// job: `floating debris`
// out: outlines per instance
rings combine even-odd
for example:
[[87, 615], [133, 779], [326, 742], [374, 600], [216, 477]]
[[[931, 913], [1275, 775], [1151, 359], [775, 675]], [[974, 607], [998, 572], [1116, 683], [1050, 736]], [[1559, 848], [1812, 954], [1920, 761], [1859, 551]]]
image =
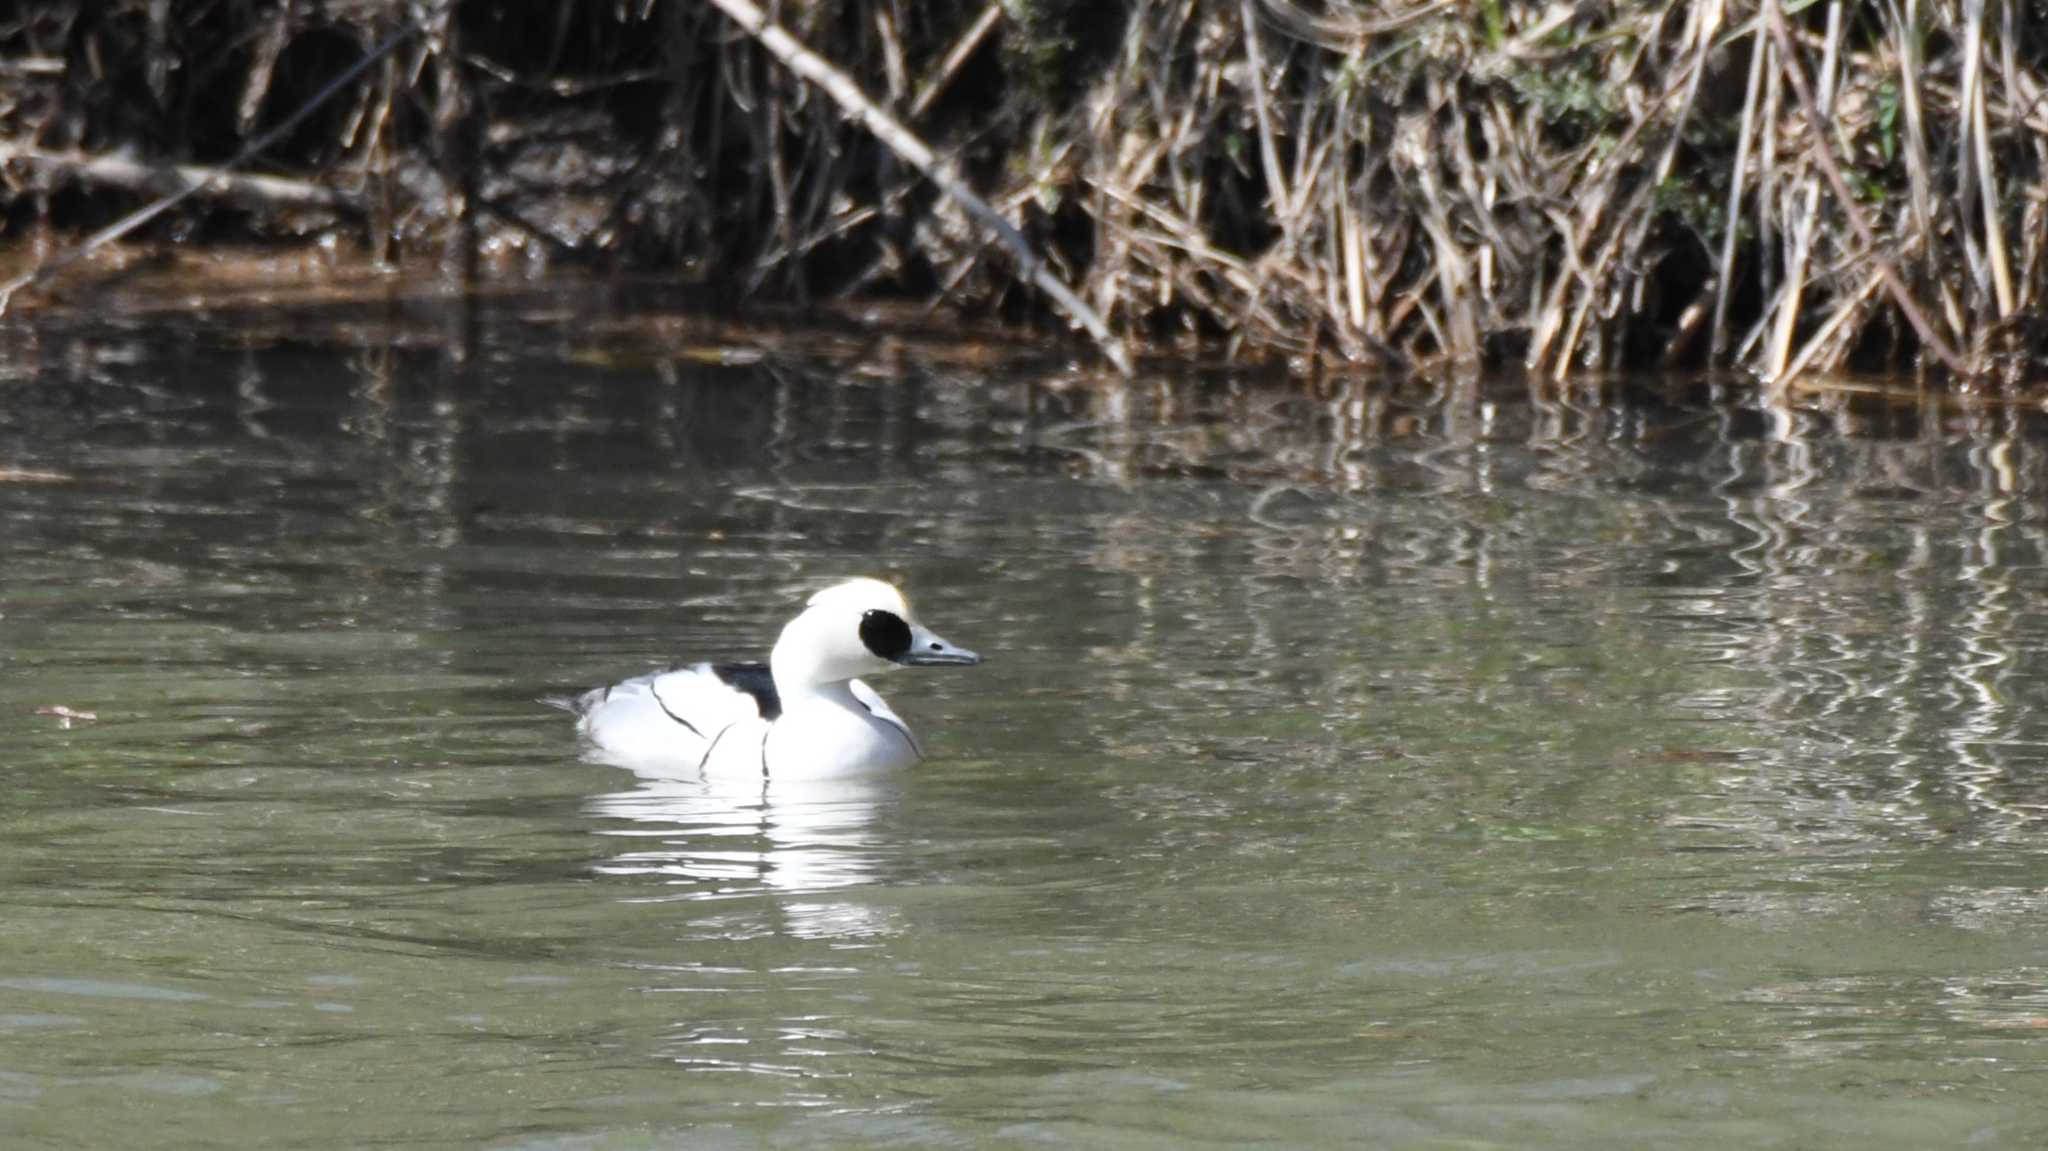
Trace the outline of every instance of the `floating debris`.
[[62, 705], [50, 705], [35, 708], [35, 714], [55, 717], [59, 719], [61, 729], [68, 730], [73, 727], [74, 721], [81, 722], [95, 721], [99, 717], [93, 712], [81, 711]]

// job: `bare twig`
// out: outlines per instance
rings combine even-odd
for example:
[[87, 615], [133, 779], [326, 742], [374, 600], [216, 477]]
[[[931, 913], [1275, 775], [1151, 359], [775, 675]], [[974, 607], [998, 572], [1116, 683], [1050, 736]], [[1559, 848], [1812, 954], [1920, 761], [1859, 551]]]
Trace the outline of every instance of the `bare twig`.
[[1825, 124], [1797, 58], [1784, 19], [1780, 0], [1764, 0], [1766, 18], [1781, 56], [1780, 65], [1800, 101], [1819, 162], [1860, 242], [1870, 250], [1870, 258], [1878, 267], [1890, 295], [1925, 346], [1955, 374], [1966, 378], [1973, 374], [1968, 365], [1927, 320], [1889, 260], [1880, 251], [1869, 226], [1850, 191], [1825, 134]]
[[335, 188], [308, 181], [274, 176], [242, 174], [219, 168], [191, 165], [150, 164], [128, 155], [90, 155], [74, 152], [52, 152], [25, 145], [0, 142], [0, 165], [19, 162], [84, 181], [116, 187], [141, 190], [166, 188], [225, 199], [282, 206], [339, 209], [360, 213], [365, 207], [365, 197], [358, 191]]
[[[38, 285], [203, 191], [209, 184], [188, 184], [93, 234], [75, 248], [44, 261], [31, 270], [0, 284], [0, 314], [4, 314], [16, 291]], [[242, 147], [217, 173], [230, 173], [284, 137], [333, 96], [415, 33], [417, 27], [409, 21], [319, 90], [291, 116]]]
[[1240, 7], [1245, 45], [1247, 81], [1258, 125], [1260, 153], [1267, 183], [1269, 207], [1291, 234], [1291, 201], [1286, 180], [1280, 165], [1266, 94], [1267, 83], [1252, 0], [1241, 0]]
[[945, 91], [967, 61], [999, 23], [1003, 13], [1000, 0], [991, 1], [953, 46], [934, 73], [921, 84], [907, 110], [908, 118], [914, 120], [921, 118], [937, 97]]
[[1033, 283], [1087, 330], [1108, 359], [1126, 376], [1133, 374], [1128, 356], [1098, 314], [1057, 277], [1013, 225], [966, 185], [949, 162], [942, 162], [923, 141], [866, 96], [850, 77], [799, 43], [749, 0], [710, 0], [795, 74], [821, 88], [850, 116], [938, 186], [942, 192], [997, 235]]
[[1922, 86], [1923, 40], [1919, 24], [1918, 0], [1905, 0], [1905, 10], [1898, 9], [1897, 0], [1887, 0], [1899, 59], [1901, 116], [1903, 125], [1901, 156], [1907, 172], [1910, 192], [1910, 218], [1922, 252], [1931, 259], [1934, 250], [1933, 239], [1934, 229], [1929, 155], [1922, 109]]
[[1999, 318], [2009, 317], [2014, 307], [2014, 293], [2001, 216], [1996, 172], [1991, 157], [1982, 72], [1982, 44], [1983, 0], [1968, 0], [1965, 6], [1970, 31], [1965, 40], [1972, 58], [1967, 62], [1963, 113], [1970, 127], [1963, 137], [1971, 154], [1962, 161], [1975, 169], [1983, 217], [1983, 241]]
[[1754, 34], [1751, 49], [1751, 65], [1729, 189], [1717, 278], [1709, 347], [1710, 358], [1718, 360], [1724, 351], [1726, 343], [1726, 315], [1733, 275], [1740, 209], [1757, 121], [1758, 104], [1765, 61], [1770, 51], [1763, 28], [1759, 25]]

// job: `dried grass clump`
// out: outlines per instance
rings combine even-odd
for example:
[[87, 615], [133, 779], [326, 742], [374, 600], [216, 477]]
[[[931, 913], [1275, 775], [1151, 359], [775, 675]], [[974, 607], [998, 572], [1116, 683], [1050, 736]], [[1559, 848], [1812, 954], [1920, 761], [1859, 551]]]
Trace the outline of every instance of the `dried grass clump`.
[[1521, 362], [1542, 372], [1711, 360], [1741, 364], [1776, 382], [1803, 371], [1901, 363], [1922, 354], [1972, 376], [2041, 349], [2043, 206], [2048, 197], [2047, 21], [2009, 6], [1817, 3], [1788, 18], [1773, 4], [1370, 4], [1151, 2], [1135, 5], [1118, 64], [1088, 101], [1087, 152], [1069, 182], [1088, 194], [1099, 232], [1089, 291], [1131, 326], [1211, 326], [1244, 343], [1308, 352]]
[[[1012, 315], [1042, 307], [1028, 264], [868, 127], [885, 115], [927, 144], [934, 163], [979, 191], [1123, 338], [1156, 345], [1186, 339], [1314, 362], [1523, 364], [1542, 372], [1709, 363], [1740, 365], [1777, 384], [1803, 373], [1932, 364], [1966, 380], [2030, 368], [2048, 347], [2042, 303], [2048, 200], [2048, 9], [2037, 0], [1819, 0], [1788, 12], [1780, 1], [1517, 3], [1510, 0], [1132, 0], [1118, 7], [1077, 0], [814, 0], [765, 13], [857, 86], [872, 115], [824, 94], [717, 0], [567, 0], [513, 7], [470, 0], [35, 1], [0, 22], [0, 153], [15, 191], [4, 222], [98, 225], [112, 212], [105, 190], [200, 182], [207, 205], [234, 200], [239, 215], [185, 208], [175, 222], [272, 236], [353, 233], [393, 260], [409, 249], [676, 269], [739, 294], [804, 299], [886, 292]], [[405, 42], [257, 158], [265, 181], [210, 176], [347, 66], [409, 29]]]

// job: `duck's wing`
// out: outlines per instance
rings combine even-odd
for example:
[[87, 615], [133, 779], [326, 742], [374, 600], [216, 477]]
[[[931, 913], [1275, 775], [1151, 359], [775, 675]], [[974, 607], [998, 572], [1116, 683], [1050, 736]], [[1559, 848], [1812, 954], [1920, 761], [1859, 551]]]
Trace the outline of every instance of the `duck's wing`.
[[575, 701], [579, 729], [606, 757], [637, 762], [667, 760], [697, 762], [720, 735], [735, 724], [772, 718], [780, 713], [780, 705], [765, 665], [699, 663], [637, 677], [587, 692]]

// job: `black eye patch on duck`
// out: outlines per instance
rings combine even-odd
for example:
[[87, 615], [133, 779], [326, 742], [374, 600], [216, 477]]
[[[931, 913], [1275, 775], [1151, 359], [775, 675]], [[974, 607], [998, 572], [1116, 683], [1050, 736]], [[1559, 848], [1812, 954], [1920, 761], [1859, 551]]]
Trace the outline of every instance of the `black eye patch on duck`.
[[909, 652], [912, 641], [911, 628], [900, 616], [886, 610], [871, 609], [864, 612], [859, 627], [860, 638], [869, 651], [886, 660], [899, 661]]

